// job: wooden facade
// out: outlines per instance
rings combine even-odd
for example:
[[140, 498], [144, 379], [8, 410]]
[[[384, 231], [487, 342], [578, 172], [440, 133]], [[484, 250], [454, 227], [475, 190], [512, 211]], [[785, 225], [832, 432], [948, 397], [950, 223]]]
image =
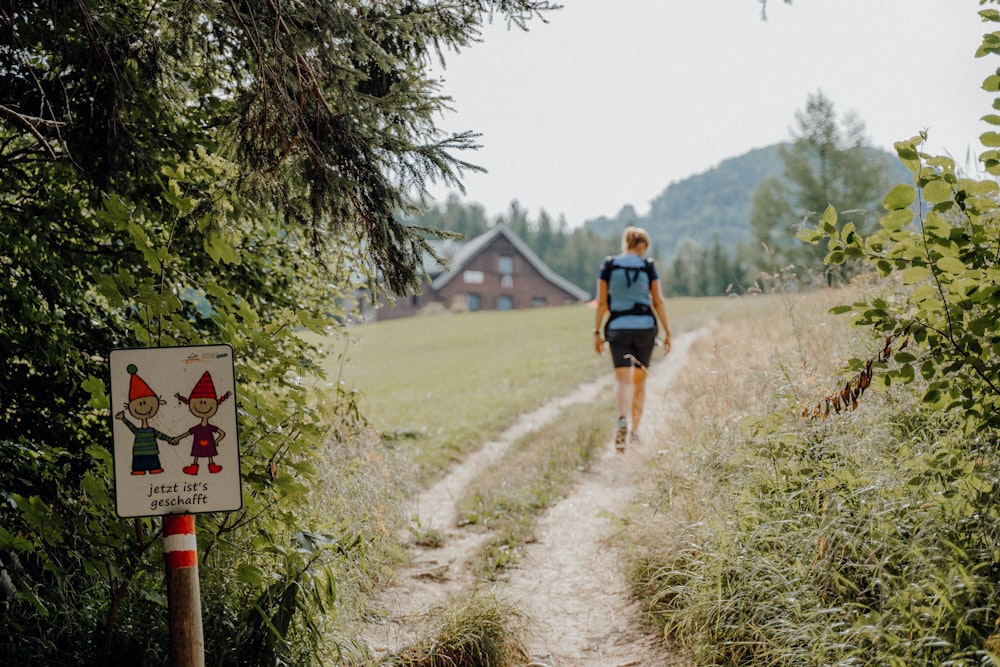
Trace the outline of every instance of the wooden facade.
[[379, 307], [373, 316], [378, 320], [391, 319], [415, 315], [429, 306], [438, 309], [471, 311], [486, 310], [508, 310], [585, 302], [591, 297], [586, 291], [571, 283], [548, 268], [526, 244], [505, 225], [500, 224], [464, 245], [451, 257], [445, 257], [451, 269], [431, 275], [419, 294], [411, 297], [399, 297], [393, 305]]

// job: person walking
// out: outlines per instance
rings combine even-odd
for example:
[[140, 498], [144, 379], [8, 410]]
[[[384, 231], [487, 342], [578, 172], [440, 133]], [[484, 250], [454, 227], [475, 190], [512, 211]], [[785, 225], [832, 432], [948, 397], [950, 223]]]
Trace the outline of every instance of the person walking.
[[658, 325], [663, 331], [664, 354], [670, 353], [671, 337], [658, 275], [653, 260], [644, 257], [650, 246], [649, 235], [643, 228], [631, 226], [624, 230], [621, 245], [621, 254], [605, 259], [599, 271], [596, 322], [593, 330], [595, 351], [603, 355], [606, 341], [610, 349], [616, 380], [616, 404], [618, 412], [615, 446], [619, 452], [624, 452], [627, 439], [638, 443], [638, 430], [644, 406], [647, 371], [657, 339]]

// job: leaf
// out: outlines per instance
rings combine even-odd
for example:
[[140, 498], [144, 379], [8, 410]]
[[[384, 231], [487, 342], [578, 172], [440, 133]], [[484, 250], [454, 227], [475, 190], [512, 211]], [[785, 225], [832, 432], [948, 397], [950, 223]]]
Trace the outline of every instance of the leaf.
[[935, 263], [936, 269], [955, 275], [959, 275], [965, 272], [968, 268], [965, 263], [955, 257], [947, 256], [939, 258]]
[[942, 180], [934, 180], [927, 183], [923, 188], [924, 199], [931, 203], [936, 203], [950, 200], [953, 196], [952, 186], [948, 183]]
[[807, 243], [814, 244], [820, 241], [824, 237], [824, 233], [817, 229], [805, 228], [800, 230], [796, 234], [797, 238]]
[[110, 398], [107, 392], [103, 379], [91, 375], [81, 383], [81, 387], [90, 394], [90, 405], [96, 410], [108, 409], [110, 405]]
[[906, 363], [899, 368], [897, 373], [904, 383], [909, 383], [913, 381], [915, 377], [915, 373], [913, 367], [910, 363]]
[[901, 161], [906, 163], [915, 162], [919, 163], [919, 153], [916, 148], [913, 140], [906, 142], [897, 142], [894, 144], [897, 154]]
[[883, 200], [883, 205], [886, 210], [893, 211], [907, 208], [915, 201], [916, 195], [915, 188], [909, 185], [899, 184], [888, 193]]
[[846, 255], [844, 251], [838, 248], [838, 249], [832, 251], [826, 256], [824, 261], [828, 263], [828, 264], [837, 265], [843, 264], [846, 259]]
[[913, 212], [908, 209], [899, 209], [891, 212], [879, 220], [882, 227], [890, 231], [896, 231], [900, 230], [911, 222], [913, 218]]
[[965, 179], [960, 183], [963, 190], [972, 195], [982, 197], [989, 197], [994, 195], [1000, 186], [993, 180], [969, 180]]
[[911, 266], [900, 272], [903, 284], [908, 285], [912, 285], [921, 282], [931, 276], [930, 272], [928, 268], [924, 266]]
[[178, 211], [181, 215], [185, 215], [191, 212], [195, 205], [195, 200], [184, 196], [177, 181], [171, 178], [161, 192], [163, 199]]
[[168, 598], [160, 592], [156, 590], [150, 590], [146, 588], [142, 588], [139, 593], [142, 598], [154, 603], [155, 604], [164, 608], [168, 608]]
[[235, 574], [238, 581], [255, 587], [262, 585], [264, 578], [263, 574], [260, 568], [254, 565], [247, 563], [242, 563], [235, 569]]
[[820, 224], [824, 232], [831, 236], [836, 235], [837, 231], [836, 225], [838, 218], [836, 209], [832, 206], [827, 206], [827, 207], [823, 214]]
[[32, 543], [28, 540], [18, 535], [13, 535], [0, 524], [0, 550], [9, 551], [13, 550], [26, 551], [31, 551], [33, 547]]
[[81, 487], [88, 497], [97, 504], [108, 502], [108, 497], [104, 483], [97, 475], [91, 474], [86, 474], [82, 481]]

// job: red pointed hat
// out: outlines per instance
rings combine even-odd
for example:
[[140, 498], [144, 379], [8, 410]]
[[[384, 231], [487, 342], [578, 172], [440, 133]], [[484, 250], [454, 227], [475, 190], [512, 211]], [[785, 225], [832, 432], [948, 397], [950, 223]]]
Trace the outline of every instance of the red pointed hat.
[[219, 400], [215, 390], [213, 381], [209, 372], [205, 371], [192, 391], [189, 397], [189, 400], [204, 398], [210, 398], [215, 400]]
[[147, 397], [155, 397], [156, 395], [144, 380], [137, 375], [137, 367], [133, 364], [129, 364], [126, 369], [130, 376], [129, 397], [130, 402], [137, 399]]

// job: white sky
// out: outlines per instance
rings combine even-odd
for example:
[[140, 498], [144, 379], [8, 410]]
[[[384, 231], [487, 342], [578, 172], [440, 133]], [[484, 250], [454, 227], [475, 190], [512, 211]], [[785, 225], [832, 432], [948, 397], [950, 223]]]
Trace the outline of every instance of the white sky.
[[[963, 165], [969, 151], [979, 153], [978, 136], [989, 128], [978, 119], [991, 111], [992, 97], [980, 89], [983, 79], [1000, 65], [998, 57], [974, 58], [983, 34], [993, 29], [978, 17], [979, 0], [795, 0], [791, 6], [768, 0], [768, 21], [760, 21], [758, 0], [561, 0], [565, 8], [550, 14], [549, 23], [532, 22], [526, 32], [497, 23], [484, 30], [484, 41], [449, 57], [441, 93], [451, 96], [455, 111], [440, 122], [447, 131], [471, 130], [482, 133], [482, 149], [461, 156], [489, 170], [487, 174], [466, 174], [467, 201], [483, 204], [491, 217], [505, 212], [514, 199], [535, 219], [541, 210], [574, 226], [602, 215], [613, 217], [625, 204], [633, 204], [640, 215], [648, 212], [649, 203], [669, 185], [750, 150], [787, 140], [809, 95], [821, 90], [841, 116], [851, 110], [862, 119], [874, 145], [891, 150], [894, 142], [928, 129], [930, 151], [950, 154]], [[431, 191], [441, 204], [449, 193], [439, 187]]]

